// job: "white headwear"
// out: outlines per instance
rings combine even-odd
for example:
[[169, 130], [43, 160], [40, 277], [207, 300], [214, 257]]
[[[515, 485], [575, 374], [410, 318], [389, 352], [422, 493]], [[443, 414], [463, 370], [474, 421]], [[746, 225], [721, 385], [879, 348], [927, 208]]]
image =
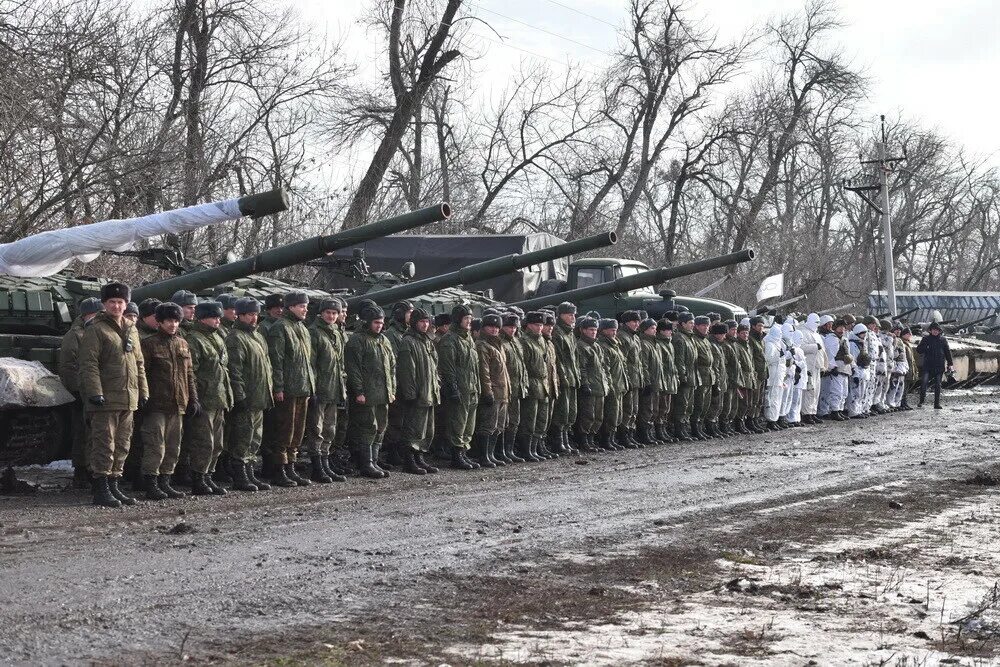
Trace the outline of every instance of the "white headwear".
[[794, 327], [793, 323], [790, 319], [786, 319], [781, 327], [782, 333], [787, 336], [794, 331]]
[[802, 332], [798, 331], [793, 331], [790, 335], [790, 339], [793, 345], [797, 346], [801, 346], [803, 338]]
[[829, 315], [822, 315], [819, 320], [819, 326], [822, 326], [826, 324], [832, 323], [836, 320], [833, 316]]
[[774, 325], [768, 329], [765, 339], [770, 341], [776, 343], [780, 341], [782, 336], [782, 330], [780, 326]]
[[810, 313], [807, 317], [803, 327], [814, 333], [817, 331], [820, 320], [819, 316], [815, 313]]
[[744, 317], [740, 322], [740, 326], [749, 327], [750, 323], [750, 321], [749, 317]]
[[867, 334], [869, 330], [865, 324], [859, 322], [855, 324], [854, 328], [852, 329], [852, 333], [857, 336], [863, 333]]

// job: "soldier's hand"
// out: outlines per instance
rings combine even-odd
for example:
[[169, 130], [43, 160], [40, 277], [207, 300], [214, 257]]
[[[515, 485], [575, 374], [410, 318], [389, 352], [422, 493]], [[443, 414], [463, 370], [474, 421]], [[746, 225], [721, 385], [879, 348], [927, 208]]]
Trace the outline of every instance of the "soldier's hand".
[[202, 413], [202, 408], [199, 401], [195, 399], [191, 399], [186, 407], [185, 414], [188, 416], [197, 416]]
[[95, 395], [97, 396], [92, 396], [88, 399], [90, 403], [96, 406], [103, 406], [105, 403], [105, 397], [102, 395]]
[[138, 406], [139, 410], [141, 410], [145, 408], [145, 407], [148, 403], [148, 397], [144, 397], [140, 396], [138, 400]]
[[284, 401], [285, 396], [283, 391], [281, 392], [276, 392], [273, 394], [273, 398], [276, 403], [280, 403]]
[[359, 395], [355, 398], [355, 402], [360, 405], [365, 405], [366, 403], [366, 399], [365, 395], [361, 394], [363, 395]]
[[449, 385], [447, 397], [449, 401], [461, 401], [461, 394], [457, 384], [456, 383], [452, 383]]
[[492, 407], [495, 403], [495, 397], [491, 394], [482, 394], [480, 398], [480, 402], [487, 407]]

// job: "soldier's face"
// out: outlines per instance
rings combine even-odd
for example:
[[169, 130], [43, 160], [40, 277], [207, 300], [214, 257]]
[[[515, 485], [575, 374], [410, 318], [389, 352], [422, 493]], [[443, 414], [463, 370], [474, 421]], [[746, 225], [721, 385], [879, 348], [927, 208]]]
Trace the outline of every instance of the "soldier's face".
[[697, 330], [699, 334], [703, 335], [707, 335], [710, 325], [706, 324], [699, 324], [694, 326], [696, 330]]
[[510, 337], [515, 337], [517, 333], [517, 326], [505, 326], [501, 329]]
[[612, 339], [616, 339], [617, 335], [617, 329], [612, 328], [602, 330], [602, 334], [607, 338]]
[[728, 330], [728, 336], [732, 338], [735, 338], [737, 334], [737, 329], [738, 328], [734, 327]]
[[493, 326], [484, 326], [481, 330], [482, 333], [488, 336], [493, 337], [499, 335], [500, 328]]
[[347, 319], [347, 314], [346, 310], [345, 310], [338, 313], [338, 317], [337, 322], [340, 323], [345, 323]]
[[589, 327], [585, 329], [581, 329], [581, 335], [591, 341], [595, 340], [597, 335], [597, 331], [598, 331], [596, 327]]
[[183, 306], [182, 309], [185, 320], [192, 321], [194, 320], [195, 312], [195, 306], [192, 305], [188, 306]]
[[845, 332], [845, 327], [841, 326], [834, 328], [834, 333], [839, 337], [843, 336]]
[[430, 326], [430, 320], [424, 319], [419, 320], [413, 324], [413, 328], [420, 333], [426, 333]]
[[128, 313], [124, 315], [124, 319], [131, 324], [135, 324], [138, 319], [138, 315], [134, 313]]
[[228, 308], [223, 310], [223, 315], [224, 319], [231, 322], [235, 321], [237, 317], [236, 314], [235, 308]]
[[632, 320], [634, 321], [630, 321], [626, 322], [626, 326], [628, 327], [630, 331], [634, 332], [638, 331], [639, 326], [640, 322]]
[[528, 331], [529, 331], [536, 335], [540, 335], [542, 333], [543, 325], [540, 323], [529, 323], [525, 325]]
[[158, 328], [159, 324], [156, 320], [155, 315], [150, 315], [143, 318], [143, 322], [148, 326], [153, 329]]
[[250, 326], [254, 326], [257, 324], [259, 317], [259, 313], [246, 313], [238, 316], [238, 320], [243, 323]]
[[449, 332], [450, 328], [450, 324], [445, 324], [436, 327], [436, 334], [443, 335]]
[[465, 331], [469, 331], [471, 329], [471, 325], [473, 318], [470, 314], [465, 316], [463, 316], [459, 322], [459, 328]]
[[713, 334], [714, 339], [719, 342], [724, 342], [725, 338], [726, 338], [726, 334]]
[[552, 332], [554, 328], [554, 325], [550, 324], [547, 324], [543, 325], [542, 330], [543, 335], [551, 335]]
[[381, 332], [384, 326], [384, 318], [380, 318], [372, 321], [369, 325], [369, 327], [372, 332], [377, 334]]
[[268, 308], [267, 312], [271, 317], [276, 319], [281, 317], [283, 313], [283, 307], [279, 306]]
[[221, 326], [221, 317], [209, 317], [207, 318], [202, 318], [200, 321], [202, 324], [211, 328], [216, 329]]
[[564, 324], [571, 327], [575, 326], [576, 320], [576, 315], [571, 313], [565, 313], [558, 316]]
[[104, 301], [105, 311], [110, 317], [117, 319], [121, 319], [127, 306], [127, 302], [123, 299], [117, 298], [112, 298]]
[[296, 318], [300, 320], [304, 320], [306, 316], [308, 309], [308, 304], [296, 304], [287, 308]]
[[159, 323], [159, 329], [164, 333], [168, 335], [172, 335], [176, 334], [179, 328], [180, 324], [178, 320], [171, 319], [167, 319]]
[[756, 333], [759, 334], [763, 333], [764, 327], [763, 323], [757, 323], [752, 326], [752, 330]]
[[739, 330], [737, 333], [737, 337], [742, 341], [748, 341], [749, 337], [749, 330]]
[[412, 311], [413, 310], [409, 310], [404, 313], [404, 323], [408, 325], [410, 322]]
[[340, 313], [337, 310], [328, 309], [321, 312], [321, 318], [326, 324], [331, 325], [335, 323], [339, 318]]
[[655, 325], [649, 327], [643, 331], [643, 334], [647, 336], [655, 336], [656, 332], [656, 328]]
[[694, 327], [693, 321], [688, 321], [680, 323], [681, 328], [685, 333], [690, 333], [693, 331]]

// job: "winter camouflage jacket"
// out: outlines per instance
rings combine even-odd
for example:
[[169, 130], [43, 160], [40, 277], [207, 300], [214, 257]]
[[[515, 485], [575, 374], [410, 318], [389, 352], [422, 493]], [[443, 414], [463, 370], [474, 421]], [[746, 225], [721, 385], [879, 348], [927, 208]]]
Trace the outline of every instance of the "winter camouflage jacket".
[[228, 370], [234, 402], [241, 403], [240, 408], [250, 411], [261, 411], [273, 407], [272, 373], [266, 340], [257, 327], [237, 321], [226, 338], [226, 345], [228, 356]]
[[422, 407], [432, 407], [440, 404], [441, 400], [438, 372], [438, 353], [433, 340], [425, 333], [421, 333], [411, 328], [401, 339], [396, 363], [397, 395], [400, 400], [411, 401]]
[[319, 401], [326, 403], [340, 403], [346, 399], [344, 383], [344, 350], [342, 346], [342, 340], [336, 325], [329, 325], [319, 316], [308, 328], [310, 336], [311, 355], [310, 359], [316, 385], [315, 393]]
[[202, 407], [207, 410], [229, 410], [233, 404], [233, 395], [228, 374], [228, 355], [223, 331], [209, 327], [199, 322], [195, 322], [186, 339], [191, 352], [192, 366], [197, 383], [199, 400]]
[[198, 400], [197, 388], [193, 371], [191, 354], [187, 342], [178, 335], [169, 335], [158, 331], [155, 335], [146, 337], [141, 341], [149, 398], [145, 410], [171, 414], [184, 413], [190, 400]]
[[93, 396], [103, 395], [106, 401], [102, 406], [96, 406], [89, 402], [85, 403], [87, 411], [133, 411], [138, 409], [140, 398], [147, 399], [148, 395], [143, 358], [139, 338], [134, 327], [124, 322], [122, 326], [105, 313], [99, 313], [84, 329], [78, 356], [78, 369], [79, 391], [85, 401]]
[[506, 356], [511, 388], [511, 401], [519, 400], [528, 396], [528, 380], [523, 353], [523, 349], [520, 338], [511, 337], [502, 330], [500, 334]]
[[269, 327], [267, 337], [272, 373], [273, 393], [283, 392], [287, 397], [311, 397], [316, 391], [316, 383], [311, 362], [312, 355], [310, 335], [305, 323], [289, 312]]
[[615, 394], [623, 394], [630, 390], [629, 375], [626, 370], [625, 351], [621, 341], [616, 338], [612, 339], [600, 334], [597, 339], [597, 343], [602, 349], [604, 365], [608, 384], [608, 395]]
[[497, 336], [489, 336], [482, 332], [476, 344], [476, 349], [478, 357], [480, 378], [480, 391], [482, 396], [491, 396], [497, 402], [509, 402], [511, 393], [507, 359], [502, 340]]
[[442, 395], [446, 401], [457, 391], [460, 401], [465, 404], [474, 404], [479, 402], [480, 381], [479, 362], [475, 341], [469, 332], [455, 328], [443, 336], [437, 344]]
[[590, 395], [602, 397], [608, 395], [608, 380], [605, 367], [603, 346], [582, 336], [576, 343], [577, 347], [576, 357], [578, 362], [580, 374], [580, 390], [589, 390]]
[[555, 326], [552, 332], [552, 341], [555, 347], [558, 376], [561, 388], [574, 388], [579, 387], [581, 382], [579, 365], [576, 354], [577, 350], [576, 341], [573, 329], [564, 323], [561, 319], [557, 318]]
[[697, 370], [699, 350], [694, 341], [694, 334], [683, 330], [677, 330], [674, 334], [671, 342], [674, 348], [674, 356], [678, 377], [679, 385], [697, 387], [701, 385]]
[[348, 340], [345, 349], [346, 390], [349, 402], [353, 402], [360, 394], [366, 397], [366, 405], [386, 405], [392, 403], [396, 396], [396, 361], [391, 345], [386, 337], [380, 333], [376, 334], [367, 328], [355, 332]]

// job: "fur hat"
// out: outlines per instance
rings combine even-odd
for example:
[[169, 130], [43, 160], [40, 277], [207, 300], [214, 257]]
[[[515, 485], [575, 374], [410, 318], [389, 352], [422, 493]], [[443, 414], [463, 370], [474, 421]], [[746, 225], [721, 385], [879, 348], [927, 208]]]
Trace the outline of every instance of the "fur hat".
[[332, 310], [337, 312], [341, 312], [341, 307], [339, 299], [331, 298], [324, 298], [318, 301], [317, 313], [321, 313], [327, 310]]
[[690, 311], [686, 311], [678, 314], [677, 322], [681, 324], [694, 321], [695, 317]]
[[749, 321], [749, 325], [751, 328], [757, 325], [761, 325], [765, 324], [764, 318], [758, 315], [751, 317]]
[[630, 322], [640, 322], [642, 319], [637, 311], [630, 310], [622, 313], [620, 320], [623, 324]]
[[224, 293], [216, 296], [215, 300], [222, 304], [224, 310], [231, 309], [235, 308], [235, 303], [238, 297], [232, 294], [228, 293]]
[[554, 314], [549, 311], [543, 311], [544, 319], [544, 324], [551, 326], [555, 325], [556, 319]]
[[515, 327], [519, 326], [521, 318], [517, 314], [513, 313], [507, 313], [502, 315], [502, 327]]
[[451, 315], [447, 313], [441, 313], [434, 316], [433, 323], [435, 327], [450, 325], [452, 321], [451, 319]]
[[640, 331], [644, 332], [651, 328], [656, 328], [656, 321], [651, 318], [646, 317], [640, 322], [639, 329]]
[[125, 310], [125, 314], [133, 314], [137, 316], [139, 315], [138, 307], [135, 302], [129, 301], [127, 305]]
[[104, 306], [101, 300], [94, 297], [90, 297], [81, 301], [79, 305], [79, 311], [81, 315], [86, 315], [95, 314], [104, 311]]
[[674, 310], [668, 310], [664, 315], [665, 319], [671, 322], [676, 322], [678, 318], [678, 311]]
[[252, 313], [261, 313], [261, 303], [254, 298], [248, 297], [237, 298], [234, 304], [237, 316]]
[[673, 323], [668, 320], [664, 319], [660, 319], [657, 323], [657, 332], [666, 331], [672, 331], [673, 327]]
[[706, 314], [710, 321], [710, 323], [718, 322], [722, 320], [721, 314], [715, 312], [711, 312]]
[[207, 318], [217, 317], [221, 318], [223, 315], [223, 308], [222, 304], [216, 301], [204, 301], [196, 305], [195, 310], [195, 319], [199, 320]]
[[843, 319], [837, 319], [832, 322], [832, 328], [835, 329], [842, 327], [847, 329], [848, 323]]
[[703, 316], [697, 316], [693, 319], [696, 326], [703, 325], [710, 325], [711, 322], [708, 316], [701, 315]]
[[177, 304], [170, 302], [160, 303], [154, 308], [154, 315], [157, 322], [162, 322], [168, 320], [174, 320], [179, 322], [183, 320], [183, 312], [181, 307]]
[[306, 293], [299, 291], [292, 291], [284, 294], [283, 299], [283, 304], [285, 308], [287, 308], [298, 305], [309, 304], [309, 298]]
[[578, 328], [582, 330], [583, 329], [597, 328], [598, 322], [595, 318], [584, 316], [586, 317], [581, 318], [577, 323]]
[[485, 327], [490, 326], [500, 328], [502, 325], [502, 320], [499, 314], [489, 314], [483, 316], [482, 321], [482, 326]]
[[156, 307], [162, 303], [159, 299], [151, 298], [153, 297], [145, 299], [139, 303], [138, 308], [140, 317], [143, 318], [147, 317], [151, 315], [155, 315]]
[[545, 320], [545, 316], [542, 312], [538, 311], [531, 311], [526, 313], [524, 320], [525, 324], [544, 324]]
[[264, 304], [264, 308], [268, 310], [274, 308], [283, 306], [283, 296], [280, 294], [269, 294], [265, 296]]
[[730, 320], [726, 320], [724, 323], [728, 330], [729, 329], [733, 329], [738, 327], [738, 323], [736, 320], [732, 319]]
[[470, 324], [470, 331], [475, 332], [480, 332], [482, 325], [482, 319], [474, 317]]
[[750, 328], [748, 319], [744, 318], [737, 326], [737, 332], [745, 331], [749, 331]]
[[725, 335], [728, 333], [728, 329], [724, 323], [720, 322], [716, 322], [710, 326], [710, 334], [716, 335], [718, 334]]
[[559, 315], [568, 314], [577, 314], [577, 309], [576, 305], [568, 301], [564, 301], [557, 306], [557, 312]]
[[598, 326], [600, 330], [607, 330], [612, 329], [617, 330], [619, 326], [618, 321], [612, 318], [601, 318], [599, 321]]
[[170, 301], [180, 306], [195, 306], [198, 302], [198, 297], [193, 292], [186, 290], [178, 290], [171, 296]]
[[100, 299], [102, 303], [110, 299], [115, 298], [122, 299], [127, 302], [130, 301], [130, 287], [120, 282], [109, 282], [101, 287], [100, 295]]

